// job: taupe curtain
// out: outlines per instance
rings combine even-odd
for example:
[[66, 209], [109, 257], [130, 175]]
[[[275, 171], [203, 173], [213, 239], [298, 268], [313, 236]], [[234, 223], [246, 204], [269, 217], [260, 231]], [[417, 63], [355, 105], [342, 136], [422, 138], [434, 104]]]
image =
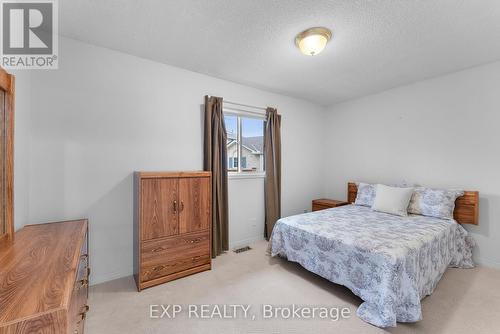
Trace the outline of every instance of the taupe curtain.
[[212, 257], [215, 257], [223, 252], [228, 250], [228, 205], [227, 170], [227, 150], [226, 146], [227, 140], [227, 135], [224, 122], [223, 111], [223, 99], [220, 97], [213, 97], [205, 96], [204, 146], [204, 170], [212, 172], [212, 253]]
[[281, 216], [281, 129], [281, 115], [278, 115], [277, 110], [273, 108], [267, 108], [266, 113], [266, 121], [264, 137], [264, 159], [266, 172], [265, 187], [265, 238], [269, 239], [274, 226], [276, 222]]

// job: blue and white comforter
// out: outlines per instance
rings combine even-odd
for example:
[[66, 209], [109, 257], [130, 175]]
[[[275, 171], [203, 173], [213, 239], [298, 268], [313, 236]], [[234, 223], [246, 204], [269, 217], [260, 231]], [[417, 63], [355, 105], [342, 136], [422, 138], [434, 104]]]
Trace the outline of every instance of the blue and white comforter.
[[475, 266], [472, 260], [472, 249], [475, 243], [463, 227], [454, 221], [416, 215], [402, 217], [373, 211], [368, 207], [349, 205], [340, 207], [283, 218], [276, 223], [272, 235], [270, 245], [272, 256], [280, 255], [333, 282], [347, 287], [364, 300], [357, 311], [357, 315], [363, 320], [380, 327], [396, 326], [396, 322], [414, 322], [422, 319], [421, 299], [432, 293], [447, 267], [471, 268]]

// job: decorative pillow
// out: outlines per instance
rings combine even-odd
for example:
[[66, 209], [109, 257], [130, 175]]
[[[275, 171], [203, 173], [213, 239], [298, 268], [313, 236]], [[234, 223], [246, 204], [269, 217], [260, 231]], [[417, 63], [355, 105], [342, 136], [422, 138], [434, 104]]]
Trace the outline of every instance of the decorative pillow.
[[418, 187], [414, 189], [414, 193], [410, 201], [410, 204], [408, 210], [409, 213], [446, 219], [453, 219], [453, 215], [456, 199], [464, 194], [465, 191], [459, 190], [434, 189], [422, 187]]
[[357, 195], [354, 204], [356, 205], [367, 206], [372, 207], [375, 196], [375, 185], [371, 184], [363, 183], [360, 182], [358, 185]]
[[402, 216], [408, 216], [408, 206], [413, 193], [413, 188], [392, 187], [380, 184], [376, 185], [376, 194], [372, 208], [373, 210], [387, 213]]

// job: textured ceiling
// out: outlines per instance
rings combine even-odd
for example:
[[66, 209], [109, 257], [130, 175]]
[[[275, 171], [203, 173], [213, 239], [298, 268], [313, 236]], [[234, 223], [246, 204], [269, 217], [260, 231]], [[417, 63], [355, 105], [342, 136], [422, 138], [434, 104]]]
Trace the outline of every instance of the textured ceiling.
[[[232, 81], [328, 105], [345, 100], [366, 95], [404, 84], [493, 61], [500, 59], [500, 0], [352, 0], [338, 1], [304, 0], [300, 1], [282, 0], [175, 0], [67, 0], [59, 2], [61, 34], [82, 41]], [[294, 35], [311, 26], [325, 26], [333, 31], [334, 37], [322, 53], [314, 57], [303, 56], [294, 45]]]

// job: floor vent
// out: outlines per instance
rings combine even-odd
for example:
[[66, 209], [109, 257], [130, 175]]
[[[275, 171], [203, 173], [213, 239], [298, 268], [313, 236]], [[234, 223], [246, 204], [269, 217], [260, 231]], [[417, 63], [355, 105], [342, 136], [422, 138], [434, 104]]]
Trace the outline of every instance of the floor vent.
[[235, 253], [241, 253], [246, 251], [251, 250], [251, 247], [247, 246], [240, 248], [234, 250]]

